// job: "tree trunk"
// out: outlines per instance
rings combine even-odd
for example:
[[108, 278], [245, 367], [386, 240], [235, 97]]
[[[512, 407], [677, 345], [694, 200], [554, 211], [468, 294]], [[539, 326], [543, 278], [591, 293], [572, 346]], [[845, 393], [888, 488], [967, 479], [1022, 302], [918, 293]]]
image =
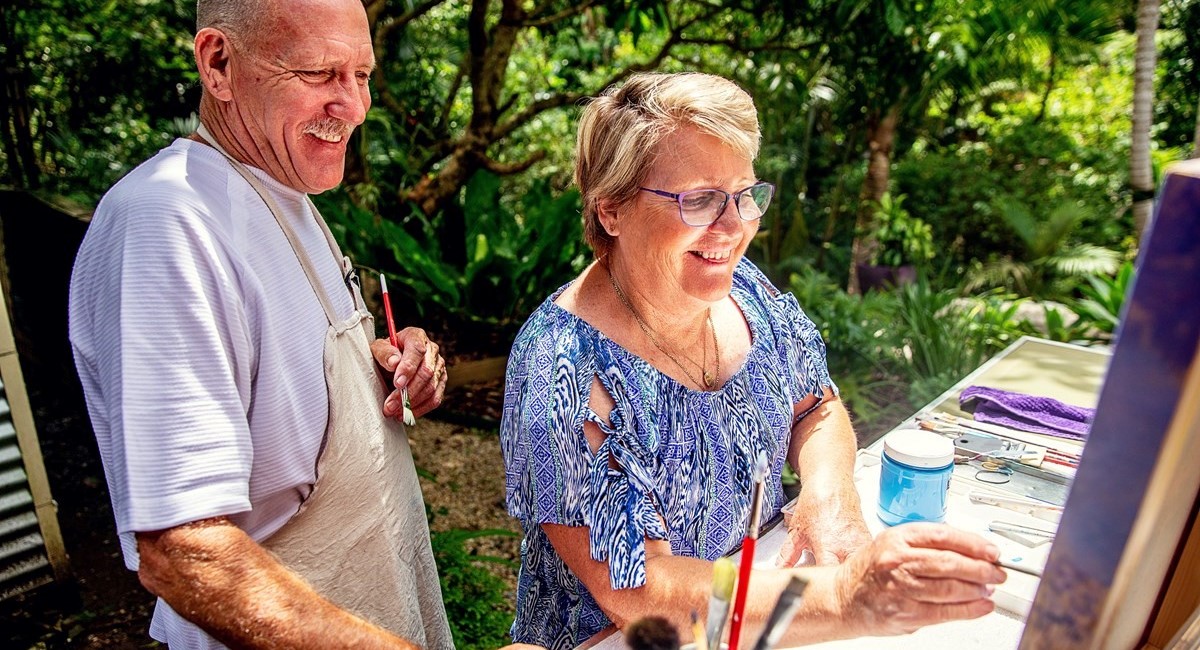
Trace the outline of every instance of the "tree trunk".
[[1043, 120], [1047, 111], [1048, 101], [1054, 87], [1055, 81], [1057, 63], [1057, 59], [1054, 48], [1054, 43], [1052, 42], [1050, 47], [1048, 77], [1045, 89], [1041, 99], [1039, 110], [1034, 122], [1039, 123]]
[[1200, 158], [1200, 102], [1198, 102], [1196, 114], [1196, 122], [1193, 143], [1193, 150], [1191, 156], [1193, 158]]
[[499, 20], [489, 28], [487, 24], [488, 0], [473, 0], [468, 23], [469, 47], [468, 74], [471, 84], [472, 113], [464, 134], [458, 138], [443, 167], [435, 174], [428, 176], [411, 189], [402, 193], [402, 198], [417, 204], [427, 216], [441, 215], [438, 233], [443, 259], [457, 266], [466, 265], [465, 216], [461, 210], [449, 209], [456, 200], [458, 192], [477, 170], [487, 168], [501, 173], [501, 165], [490, 163], [487, 158], [487, 148], [492, 144], [500, 115], [505, 110], [501, 99], [507, 67], [525, 15], [519, 3], [514, 0], [504, 0]]
[[1133, 210], [1136, 232], [1139, 240], [1144, 233], [1152, 213], [1154, 188], [1150, 152], [1150, 130], [1153, 106], [1153, 87], [1156, 57], [1155, 38], [1159, 17], [1159, 0], [1139, 0], [1136, 28], [1137, 40], [1135, 64], [1133, 110], [1132, 119], [1130, 181], [1133, 198]]
[[0, 7], [0, 33], [8, 44], [0, 61], [0, 137], [3, 141], [5, 154], [8, 160], [8, 169], [11, 183], [18, 188], [38, 189], [40, 185], [40, 171], [34, 147], [25, 73], [22, 66], [18, 64], [17, 44], [12, 32], [7, 8]]
[[868, 167], [861, 191], [851, 252], [851, 262], [847, 290], [852, 295], [858, 295], [860, 291], [857, 268], [861, 264], [868, 264], [879, 246], [874, 235], [874, 213], [876, 206], [888, 188], [891, 158], [899, 110], [899, 105], [892, 105], [881, 119], [874, 120], [868, 126], [867, 134], [869, 154]]

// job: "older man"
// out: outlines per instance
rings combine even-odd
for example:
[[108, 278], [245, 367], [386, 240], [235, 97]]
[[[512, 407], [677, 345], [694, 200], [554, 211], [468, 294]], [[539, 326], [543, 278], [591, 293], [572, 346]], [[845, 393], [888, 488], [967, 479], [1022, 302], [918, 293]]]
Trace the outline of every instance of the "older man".
[[428, 536], [423, 504], [404, 429], [395, 417], [402, 411], [400, 388], [407, 388], [418, 416], [443, 399], [445, 363], [420, 328], [399, 333], [399, 349], [377, 339], [349, 265], [307, 195], [332, 188], [341, 182], [348, 137], [371, 105], [367, 82], [375, 62], [365, 11], [358, 0], [199, 0], [194, 52], [203, 87], [198, 133], [176, 141], [120, 181], [101, 201], [76, 261], [71, 290], [71, 339], [109, 484], [126, 564], [159, 599], [150, 634], [175, 648], [254, 647], [452, 647]]

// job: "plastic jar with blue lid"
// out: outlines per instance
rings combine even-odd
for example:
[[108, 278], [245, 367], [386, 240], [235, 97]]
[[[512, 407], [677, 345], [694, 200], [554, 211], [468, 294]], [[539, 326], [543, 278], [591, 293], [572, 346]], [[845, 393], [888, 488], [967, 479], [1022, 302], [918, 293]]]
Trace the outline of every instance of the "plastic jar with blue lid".
[[929, 431], [910, 429], [892, 432], [884, 438], [881, 462], [878, 508], [878, 515], [883, 522], [889, 525], [921, 521], [941, 523], [945, 518], [950, 479], [953, 472], [954, 446], [951, 440]]

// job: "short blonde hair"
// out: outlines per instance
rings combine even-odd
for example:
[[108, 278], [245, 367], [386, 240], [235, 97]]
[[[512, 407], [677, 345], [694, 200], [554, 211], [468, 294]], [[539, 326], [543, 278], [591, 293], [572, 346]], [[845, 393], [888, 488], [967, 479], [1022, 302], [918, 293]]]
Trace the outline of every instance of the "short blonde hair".
[[690, 126], [716, 138], [751, 161], [757, 157], [761, 135], [756, 110], [750, 95], [735, 83], [722, 77], [700, 73], [640, 73], [632, 76], [622, 85], [608, 88], [585, 106], [578, 128], [574, 180], [582, 195], [584, 236], [598, 258], [603, 258], [611, 249], [613, 241], [599, 221], [598, 202], [607, 198], [623, 206], [633, 200], [653, 164], [661, 141], [681, 127]]

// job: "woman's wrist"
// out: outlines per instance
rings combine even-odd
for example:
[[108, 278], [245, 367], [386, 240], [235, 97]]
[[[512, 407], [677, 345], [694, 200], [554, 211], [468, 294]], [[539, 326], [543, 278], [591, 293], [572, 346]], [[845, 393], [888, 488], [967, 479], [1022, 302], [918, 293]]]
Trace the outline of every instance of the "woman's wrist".
[[836, 477], [830, 476], [808, 482], [803, 482], [799, 500], [808, 502], [810, 505], [837, 510], [856, 509], [860, 507], [860, 499], [856, 486], [851, 477]]

